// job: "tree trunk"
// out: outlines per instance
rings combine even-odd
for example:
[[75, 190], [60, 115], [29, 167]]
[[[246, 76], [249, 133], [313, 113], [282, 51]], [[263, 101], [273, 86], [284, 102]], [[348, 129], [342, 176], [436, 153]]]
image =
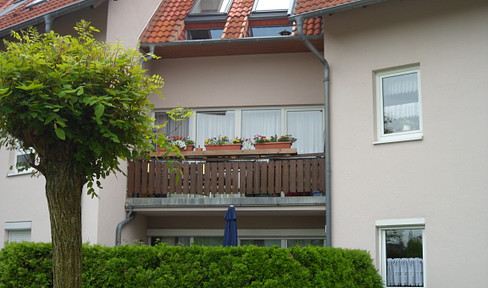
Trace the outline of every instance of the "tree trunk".
[[81, 196], [84, 183], [84, 178], [76, 173], [74, 164], [69, 161], [52, 163], [48, 169], [44, 173], [46, 180], [46, 194], [50, 216], [51, 232], [51, 236], [53, 248], [53, 288], [81, 288], [82, 259], [81, 250], [82, 239], [81, 228]]

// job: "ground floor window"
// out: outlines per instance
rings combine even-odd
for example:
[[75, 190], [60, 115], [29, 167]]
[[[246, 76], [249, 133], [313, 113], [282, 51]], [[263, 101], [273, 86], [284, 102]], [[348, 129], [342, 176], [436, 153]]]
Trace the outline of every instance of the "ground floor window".
[[380, 260], [381, 272], [387, 287], [425, 287], [425, 225], [423, 220], [413, 219], [413, 221], [402, 221], [396, 225], [392, 222], [381, 222], [378, 224], [380, 237]]
[[8, 237], [7, 241], [10, 242], [30, 242], [31, 240], [31, 222], [29, 221], [27, 222], [6, 222], [5, 224], [5, 228], [7, 235], [8, 233]]

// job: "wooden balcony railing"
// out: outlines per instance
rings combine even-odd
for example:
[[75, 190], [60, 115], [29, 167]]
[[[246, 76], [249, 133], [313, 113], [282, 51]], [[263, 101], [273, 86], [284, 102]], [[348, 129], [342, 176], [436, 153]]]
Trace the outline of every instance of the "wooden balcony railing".
[[282, 191], [286, 196], [297, 195], [307, 196], [316, 191], [325, 191], [325, 178], [324, 174], [325, 162], [321, 157], [306, 158], [294, 157], [275, 159], [270, 158], [248, 159], [229, 159], [197, 160], [178, 162], [173, 162], [157, 160], [142, 160], [129, 162], [127, 175], [128, 179], [127, 192], [129, 197], [166, 197], [168, 193], [208, 195], [213, 194], [239, 194], [251, 197], [260, 194], [267, 194], [271, 196], [280, 196]]

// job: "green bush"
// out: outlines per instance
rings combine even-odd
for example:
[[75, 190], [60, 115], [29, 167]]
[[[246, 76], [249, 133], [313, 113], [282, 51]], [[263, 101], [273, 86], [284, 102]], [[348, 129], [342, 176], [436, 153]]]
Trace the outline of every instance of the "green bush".
[[[301, 248], [297, 247], [285, 249], [275, 248], [259, 248], [254, 246], [232, 247], [170, 247], [165, 245], [149, 246], [132, 246], [110, 247], [83, 245], [83, 287], [228, 287], [352, 287], [382, 287], [382, 281], [372, 263], [370, 255], [366, 251], [332, 248], [310, 247]], [[44, 243], [9, 243], [0, 252], [0, 287], [52, 287], [51, 245]]]

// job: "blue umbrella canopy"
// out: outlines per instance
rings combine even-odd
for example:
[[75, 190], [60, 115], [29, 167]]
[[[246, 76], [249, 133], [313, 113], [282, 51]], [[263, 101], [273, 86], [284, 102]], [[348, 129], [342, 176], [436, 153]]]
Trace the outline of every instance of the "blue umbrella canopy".
[[235, 208], [232, 204], [228, 209], [224, 217], [225, 221], [226, 219], [226, 224], [224, 233], [223, 246], [237, 246], [237, 221], [236, 223], [237, 217], [235, 209]]

